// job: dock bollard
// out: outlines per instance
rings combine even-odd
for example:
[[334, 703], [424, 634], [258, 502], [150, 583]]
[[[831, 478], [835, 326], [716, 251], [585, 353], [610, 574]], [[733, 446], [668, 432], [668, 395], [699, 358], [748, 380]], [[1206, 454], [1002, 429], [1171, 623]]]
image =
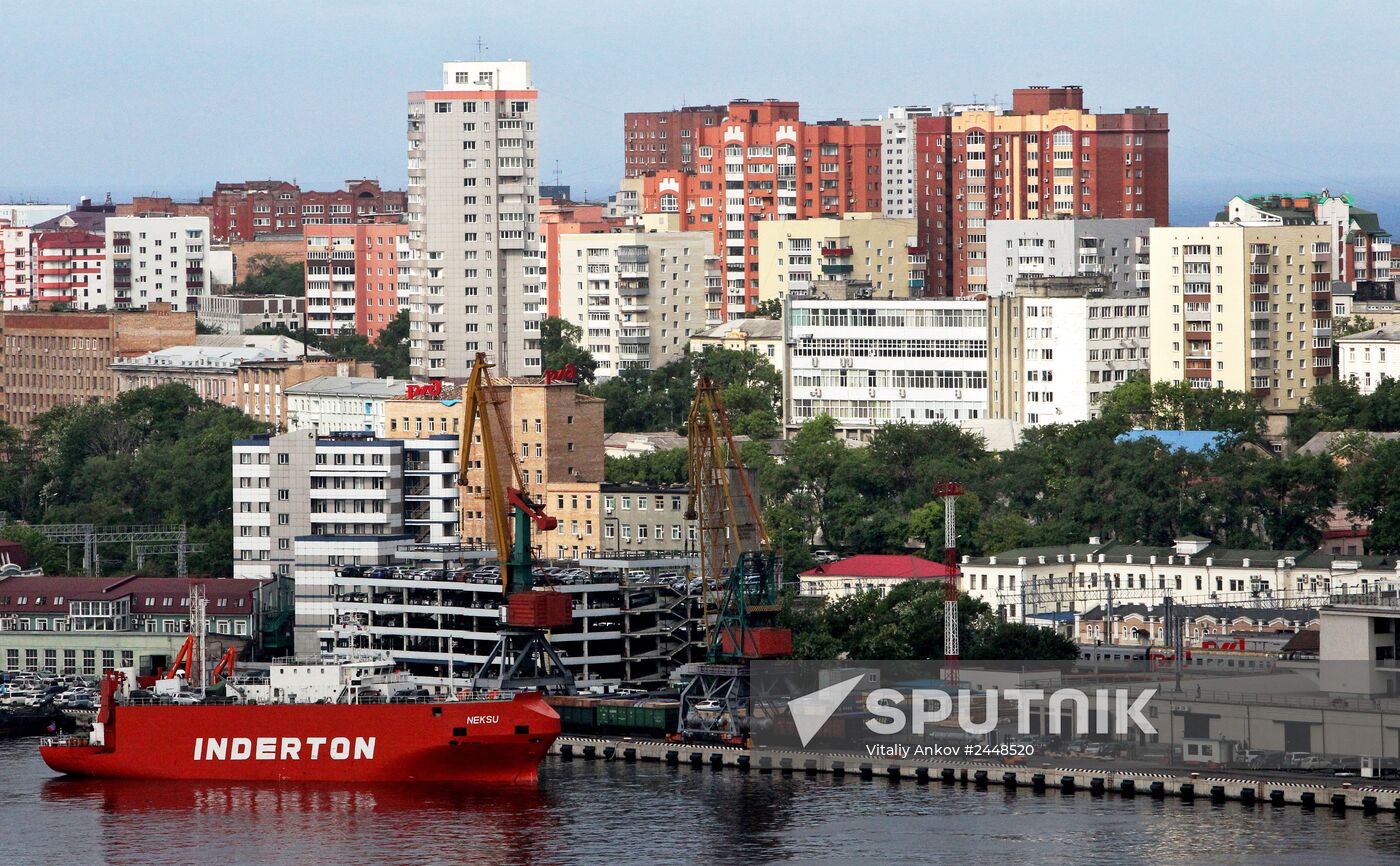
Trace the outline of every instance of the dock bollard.
[[751, 759], [749, 755], [739, 755], [736, 759], [736, 767], [742, 772], [746, 772], [750, 770]]
[[944, 784], [953, 784], [955, 780], [955, 770], [952, 768], [943, 768], [940, 775], [941, 779]]
[[1032, 775], [1032, 789], [1036, 792], [1043, 792], [1046, 788], [1046, 779], [1044, 774], [1038, 773]]
[[709, 761], [710, 765], [713, 770], [720, 770], [723, 766], [723, 754], [719, 753], [711, 753]]
[[616, 752], [615, 747], [611, 746], [604, 747], [603, 754], [604, 760], [609, 761], [615, 760]]
[[1300, 798], [1303, 808], [1307, 809], [1311, 809], [1315, 808], [1316, 802], [1316, 797], [1315, 792], [1309, 791], [1305, 791], [1300, 794]]
[[859, 766], [859, 774], [862, 779], [871, 779], [873, 776], [873, 768], [871, 764], [867, 763], [861, 763]]
[[699, 752], [691, 752], [687, 761], [693, 766], [700, 766], [703, 761], [703, 755]]
[[1211, 787], [1210, 795], [1213, 803], [1223, 803], [1226, 799], [1225, 788], [1221, 785], [1216, 785]]
[[929, 768], [920, 766], [915, 769], [915, 778], [917, 783], [926, 784], [929, 780]]
[[831, 765], [831, 772], [834, 777], [843, 777], [845, 773], [845, 766], [843, 761], [833, 761]]
[[1090, 790], [1092, 795], [1102, 796], [1105, 792], [1105, 788], [1106, 784], [1104, 779], [1096, 777], [1090, 779]]
[[1165, 786], [1164, 782], [1158, 781], [1154, 781], [1150, 784], [1149, 788], [1151, 795], [1154, 799], [1163, 799], [1165, 796]]
[[1136, 793], [1135, 785], [1135, 781], [1131, 779], [1122, 779], [1119, 785], [1120, 793], [1125, 797], [1134, 797]]
[[1377, 798], [1373, 796], [1364, 796], [1362, 802], [1362, 806], [1363, 814], [1371, 815], [1377, 813], [1379, 809]]
[[984, 770], [977, 770], [974, 774], [974, 782], [978, 788], [982, 788], [986, 787], [988, 783], [988, 771]]
[[1269, 796], [1270, 802], [1272, 806], [1281, 807], [1286, 805], [1286, 796], [1284, 791], [1279, 789], [1271, 789]]
[[1062, 777], [1060, 784], [1060, 788], [1063, 793], [1074, 793], [1076, 789], [1075, 779], [1074, 776], [1066, 775]]
[[1015, 790], [1018, 784], [1016, 772], [1005, 772], [1003, 775], [1003, 785], [1008, 789]]
[[816, 759], [806, 759], [804, 762], [804, 772], [809, 776], [815, 776], [818, 772], [818, 767]]
[[887, 769], [886, 774], [889, 779], [896, 782], [900, 780], [901, 776], [901, 770], [899, 766], [895, 765], [890, 765]]
[[1195, 787], [1193, 783], [1183, 783], [1180, 788], [1180, 795], [1182, 800], [1189, 802], [1193, 801], [1195, 797]]
[[591, 745], [585, 745], [582, 750], [584, 760], [594, 760], [597, 756], [597, 751], [595, 746]]
[[1255, 789], [1251, 787], [1243, 787], [1241, 790], [1239, 800], [1246, 805], [1254, 805], [1256, 801], [1256, 796]]
[[1331, 805], [1334, 810], [1345, 810], [1347, 807], [1347, 799], [1345, 794], [1340, 793], [1336, 793], [1331, 796]]
[[665, 754], [665, 763], [669, 765], [677, 765], [679, 762], [678, 750], [667, 750]]
[[565, 761], [571, 761], [573, 758], [573, 748], [572, 744], [561, 744], [559, 752], [560, 758]]
[[629, 763], [637, 761], [637, 749], [630, 747], [624, 749], [623, 756], [624, 761]]

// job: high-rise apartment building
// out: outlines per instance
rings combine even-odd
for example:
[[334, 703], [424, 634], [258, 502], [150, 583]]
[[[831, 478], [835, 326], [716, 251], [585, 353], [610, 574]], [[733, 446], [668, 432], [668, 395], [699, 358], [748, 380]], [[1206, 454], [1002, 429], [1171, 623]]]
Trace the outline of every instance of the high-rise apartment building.
[[917, 214], [918, 166], [916, 118], [932, 116], [932, 109], [922, 106], [898, 106], [892, 108], [880, 121], [882, 145], [882, 206], [885, 217], [913, 217]]
[[352, 331], [373, 341], [397, 314], [400, 307], [401, 283], [407, 292], [407, 262], [400, 259], [407, 256], [408, 227], [396, 217], [382, 216], [346, 224], [305, 226], [306, 260], [305, 275], [307, 328], [314, 333], [328, 335]]
[[713, 240], [708, 232], [627, 232], [565, 234], [558, 237], [559, 316], [582, 329], [581, 343], [598, 363], [596, 375], [608, 379], [629, 368], [653, 369], [683, 355], [691, 335], [706, 328], [706, 260]]
[[61, 216], [69, 211], [69, 205], [0, 205], [0, 309], [24, 309], [30, 304], [33, 273], [30, 245], [31, 227], [37, 223]]
[[294, 183], [275, 180], [216, 183], [212, 198], [212, 231], [215, 242], [253, 241], [258, 235], [279, 234], [301, 234], [305, 225], [343, 225], [380, 214], [398, 216], [404, 212], [405, 193], [382, 190], [376, 179], [347, 180], [343, 189], [325, 192], [303, 191]]
[[1002, 219], [1042, 219], [1050, 217], [1145, 218], [1164, 226], [1168, 220], [1168, 117], [1152, 107], [1135, 107], [1118, 114], [1096, 114], [1084, 108], [1082, 87], [1032, 87], [1015, 89], [1010, 112], [996, 105], [945, 105], [936, 113], [914, 118], [920, 244], [930, 250], [929, 294], [975, 294], [987, 288], [987, 222]]
[[917, 224], [913, 218], [891, 218], [867, 211], [833, 217], [760, 222], [758, 233], [760, 300], [817, 297], [844, 299], [864, 292], [872, 297], [920, 297], [923, 293], [927, 255], [917, 244]]
[[850, 211], [881, 212], [881, 127], [877, 124], [854, 124], [841, 120], [807, 123], [800, 120], [797, 102], [740, 100], [729, 104], [725, 118], [717, 125], [698, 129], [695, 173], [673, 170], [648, 173], [644, 179], [643, 212], [675, 216], [675, 228], [712, 232], [715, 252], [724, 257], [725, 311], [730, 318], [751, 310], [759, 299], [759, 261], [758, 228], [765, 221], [841, 215]]
[[488, 352], [500, 375], [521, 375], [540, 372], [539, 325], [545, 311], [538, 264], [538, 94], [531, 83], [528, 61], [489, 62], [444, 62], [442, 89], [408, 94], [408, 227], [412, 263], [410, 361], [415, 377], [466, 378], [477, 351]]
[[25, 426], [36, 416], [58, 406], [112, 399], [117, 395], [116, 376], [110, 366], [115, 361], [171, 347], [195, 344], [195, 314], [172, 312], [168, 304], [153, 303], [143, 312], [55, 312], [39, 310], [7, 311], [0, 315], [0, 419], [14, 426]]
[[696, 153], [701, 131], [706, 128], [717, 126], [727, 115], [727, 106], [687, 106], [676, 110], [647, 112], [628, 112], [624, 114], [625, 178], [637, 177], [646, 172], [665, 171], [690, 171], [696, 168]]
[[1022, 277], [1108, 277], [1112, 292], [1127, 293], [1147, 289], [1148, 271], [1147, 237], [1153, 222], [1148, 219], [1065, 219], [1022, 219], [990, 221], [987, 226], [987, 291], [990, 296], [1011, 294]]
[[1294, 411], [1315, 386], [1332, 379], [1331, 288], [1333, 249], [1330, 227], [1313, 225], [1252, 226], [1216, 223], [1205, 227], [1151, 228], [1150, 367], [1153, 380], [1188, 383], [1195, 388], [1220, 388], [1251, 391], [1267, 412]]
[[994, 294], [988, 298], [989, 330], [989, 417], [1011, 419], [1018, 427], [1081, 422], [1099, 416], [1102, 397], [1133, 374], [1147, 371], [1149, 361], [1148, 338], [1149, 309], [1146, 291], [1117, 286], [1106, 276], [1022, 276], [1011, 293]]

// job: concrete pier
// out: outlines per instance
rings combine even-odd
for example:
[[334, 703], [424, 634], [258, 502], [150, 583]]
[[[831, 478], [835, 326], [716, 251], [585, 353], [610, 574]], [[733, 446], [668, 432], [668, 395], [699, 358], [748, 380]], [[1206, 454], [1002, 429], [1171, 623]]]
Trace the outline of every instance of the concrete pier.
[[1214, 802], [1237, 801], [1245, 805], [1297, 806], [1314, 809], [1400, 812], [1400, 786], [1376, 784], [1367, 778], [1341, 782], [1333, 776], [1311, 780], [1280, 779], [1222, 770], [1194, 772], [1171, 770], [1166, 772], [1114, 767], [1055, 767], [957, 761], [872, 758], [868, 755], [756, 749], [704, 744], [685, 744], [651, 740], [565, 735], [557, 739], [550, 752], [564, 760], [590, 760], [661, 763], [745, 772], [816, 775], [827, 774], [982, 787], [996, 785], [1011, 790], [1086, 792], [1094, 796], [1176, 798]]

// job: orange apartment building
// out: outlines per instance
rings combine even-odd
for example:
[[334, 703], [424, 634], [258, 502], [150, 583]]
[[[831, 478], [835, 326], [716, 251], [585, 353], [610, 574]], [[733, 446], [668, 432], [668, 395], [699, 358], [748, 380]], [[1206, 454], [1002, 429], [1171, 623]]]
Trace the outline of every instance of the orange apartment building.
[[[722, 256], [728, 316], [751, 309], [757, 298], [757, 222], [882, 211], [881, 170], [913, 172], [912, 197], [919, 231], [916, 251], [929, 259], [924, 295], [970, 295], [986, 290], [986, 223], [988, 219], [1093, 218], [1152, 218], [1159, 226], [1168, 224], [1168, 116], [1152, 107], [1133, 107], [1116, 114], [1096, 114], [1085, 109], [1082, 87], [1036, 87], [1014, 89], [1011, 109], [990, 105], [949, 105], [908, 115], [913, 127], [913, 160], [905, 161], [906, 139], [883, 141], [881, 123], [801, 122], [796, 101], [732, 102], [718, 124], [693, 126], [694, 167], [679, 167], [674, 137], [684, 111], [627, 114], [628, 171], [643, 174], [643, 213], [659, 216], [669, 228], [714, 231], [716, 253]], [[662, 126], [668, 128], [665, 153], [645, 149], [659, 145]], [[709, 107], [698, 107], [694, 115], [703, 119]]]
[[696, 152], [702, 129], [719, 125], [729, 113], [726, 105], [712, 106], [689, 106], [669, 111], [641, 112], [627, 112], [624, 117], [625, 178], [641, 177], [645, 172], [672, 171], [694, 171], [697, 165]]
[[765, 220], [784, 220], [881, 210], [881, 126], [839, 120], [807, 123], [800, 120], [798, 102], [774, 100], [731, 102], [720, 124], [696, 127], [695, 168], [693, 172], [671, 169], [646, 173], [644, 180], [642, 212], [671, 217], [671, 229], [712, 231], [715, 239], [714, 252], [723, 257], [725, 310], [729, 319], [752, 309], [758, 300], [758, 223]]
[[1085, 218], [1152, 218], [1158, 226], [1168, 224], [1168, 116], [1152, 107], [1134, 107], [1117, 114], [1095, 114], [1084, 109], [1083, 89], [1073, 86], [1015, 88], [1010, 112], [995, 106], [966, 106], [915, 119], [916, 201], [921, 246], [928, 251], [927, 293], [934, 295], [967, 295], [985, 291], [987, 266], [986, 223], [988, 219]]
[[0, 315], [0, 410], [0, 419], [22, 428], [40, 414], [58, 406], [115, 398], [118, 384], [110, 365], [115, 361], [171, 347], [195, 344], [195, 313], [173, 313], [167, 303], [151, 303], [145, 311], [97, 312], [7, 311]]
[[[304, 230], [307, 327], [311, 332], [328, 335], [351, 330], [373, 341], [406, 302], [407, 280], [406, 266], [408, 227], [395, 216], [372, 217], [352, 224], [306, 225]], [[401, 303], [401, 272], [404, 285]]]

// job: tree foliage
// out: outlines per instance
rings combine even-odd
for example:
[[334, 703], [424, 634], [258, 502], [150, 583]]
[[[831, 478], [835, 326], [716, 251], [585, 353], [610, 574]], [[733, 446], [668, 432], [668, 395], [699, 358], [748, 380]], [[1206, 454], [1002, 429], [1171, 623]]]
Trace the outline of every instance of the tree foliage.
[[1196, 389], [1185, 383], [1153, 382], [1143, 377], [1135, 377], [1124, 382], [1107, 395], [1102, 405], [1102, 417], [1112, 425], [1162, 430], [1199, 430], [1222, 431], [1248, 437], [1258, 436], [1263, 427], [1264, 415], [1254, 397], [1246, 392], [1221, 389]]
[[765, 356], [749, 351], [711, 347], [699, 353], [691, 353], [653, 370], [629, 368], [592, 388], [591, 393], [605, 400], [605, 424], [608, 432], [631, 432], [678, 431], [684, 427], [695, 393], [696, 381], [706, 375], [717, 384], [731, 420], [732, 432], [756, 439], [774, 438], [782, 431], [778, 413], [781, 402], [782, 378]]
[[[781, 621], [794, 631], [794, 657], [801, 659], [848, 658], [854, 660], [923, 660], [943, 658], [944, 612], [944, 585], [942, 581], [907, 581], [883, 593], [873, 590], [834, 600], [786, 599]], [[1033, 660], [1074, 659], [1078, 654], [1074, 643], [1048, 630], [1000, 621], [985, 602], [963, 595], [958, 600], [961, 658], [983, 660]]]
[[290, 329], [283, 325], [253, 329], [252, 334], [274, 334], [287, 336], [326, 352], [332, 357], [373, 363], [378, 376], [410, 379], [409, 354], [409, 318], [407, 310], [401, 310], [381, 329], [374, 342], [350, 329], [331, 335], [322, 335], [303, 329]]
[[605, 457], [605, 480], [612, 483], [640, 483], [658, 485], [682, 485], [687, 483], [688, 453], [685, 447], [623, 457]]
[[242, 278], [235, 288], [236, 292], [243, 294], [305, 296], [305, 279], [303, 263], [267, 254], [258, 254], [250, 257], [244, 268]]
[[579, 326], [557, 317], [548, 317], [541, 322], [540, 339], [543, 370], [560, 370], [571, 364], [575, 367], [578, 382], [589, 383], [594, 381], [597, 363], [592, 354], [582, 347], [579, 341], [583, 338], [583, 331]]
[[[232, 440], [267, 431], [267, 427], [233, 408], [202, 400], [189, 387], [173, 384], [125, 392], [112, 402], [63, 406], [38, 417], [21, 440], [9, 433], [6, 441], [7, 465], [24, 474], [6, 479], [2, 494], [10, 519], [34, 523], [91, 523], [99, 525], [186, 524], [190, 542], [207, 544], [207, 551], [190, 556], [191, 572], [231, 575], [232, 478], [230, 460]], [[119, 545], [102, 550], [107, 571], [135, 568]], [[43, 547], [38, 554], [49, 566], [54, 563], [51, 551]], [[153, 559], [147, 569], [160, 569], [161, 562]]]

